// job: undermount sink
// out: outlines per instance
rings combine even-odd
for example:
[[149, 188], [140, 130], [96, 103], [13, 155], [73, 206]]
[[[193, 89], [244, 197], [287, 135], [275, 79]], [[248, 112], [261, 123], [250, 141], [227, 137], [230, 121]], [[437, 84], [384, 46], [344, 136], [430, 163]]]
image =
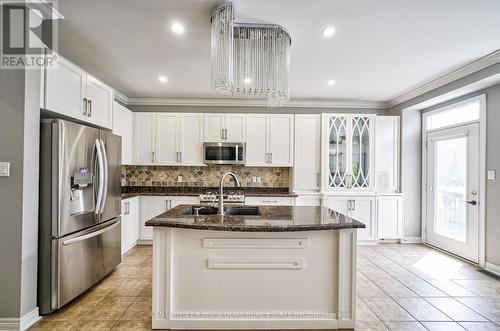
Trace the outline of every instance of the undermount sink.
[[255, 216], [260, 215], [260, 212], [258, 207], [230, 207], [226, 209], [224, 214], [227, 215], [250, 216]]
[[[259, 207], [229, 207], [224, 209], [224, 215], [243, 216], [255, 216], [260, 215]], [[184, 210], [183, 215], [216, 215], [220, 209], [216, 207], [192, 206]]]

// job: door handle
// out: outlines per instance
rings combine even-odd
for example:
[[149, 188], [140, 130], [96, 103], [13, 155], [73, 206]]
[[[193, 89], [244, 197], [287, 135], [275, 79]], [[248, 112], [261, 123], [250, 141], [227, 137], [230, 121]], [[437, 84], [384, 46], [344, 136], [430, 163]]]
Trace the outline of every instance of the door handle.
[[110, 230], [120, 224], [121, 222], [122, 221], [118, 220], [116, 221], [115, 221], [111, 224], [105, 227], [93, 232], [74, 238], [63, 241], [62, 244], [65, 246], [94, 237], [104, 233]]
[[268, 153], [270, 154], [270, 163], [272, 163], [273, 162], [272, 157], [273, 154], [272, 153]]
[[224, 130], [225, 129], [221, 128], [221, 139], [224, 140]]
[[477, 205], [477, 201], [476, 200], [472, 200], [470, 201], [466, 201], [467, 203], [473, 206]]
[[87, 116], [88, 108], [87, 98], [85, 96], [83, 99], [83, 115], [86, 116]]
[[92, 100], [88, 99], [87, 102], [89, 106], [88, 113], [88, 117], [91, 117], [92, 115]]

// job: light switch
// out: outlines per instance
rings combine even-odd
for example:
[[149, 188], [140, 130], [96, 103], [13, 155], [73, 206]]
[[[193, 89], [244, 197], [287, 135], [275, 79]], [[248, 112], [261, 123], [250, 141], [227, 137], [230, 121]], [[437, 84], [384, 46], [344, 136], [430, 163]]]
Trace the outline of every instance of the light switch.
[[496, 171], [494, 170], [488, 170], [487, 175], [487, 179], [490, 180], [495, 180], [496, 178]]
[[0, 162], [0, 176], [7, 177], [11, 176], [10, 175], [10, 162]]

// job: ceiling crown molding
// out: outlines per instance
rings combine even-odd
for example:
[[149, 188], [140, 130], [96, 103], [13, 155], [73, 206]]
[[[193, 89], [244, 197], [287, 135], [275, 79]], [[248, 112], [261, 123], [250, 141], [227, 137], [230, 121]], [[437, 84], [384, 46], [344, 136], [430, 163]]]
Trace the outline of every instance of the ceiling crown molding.
[[[128, 98], [128, 105], [168, 106], [204, 106], [227, 107], [267, 107], [267, 100], [261, 99], [224, 98], [188, 98], [184, 99], [176, 98]], [[386, 102], [357, 100], [319, 100], [300, 99], [296, 100], [291, 100], [282, 106], [284, 107], [301, 108], [354, 108], [358, 109], [362, 108], [379, 109], [385, 109], [387, 105]]]
[[500, 62], [500, 49], [499, 49], [477, 60], [452, 71], [440, 77], [430, 81], [409, 91], [402, 94], [386, 103], [388, 109], [397, 105], [438, 88], [478, 71]]
[[115, 100], [123, 104], [128, 105], [129, 105], [130, 100], [127, 96], [120, 92], [116, 90], [114, 90], [114, 100]]

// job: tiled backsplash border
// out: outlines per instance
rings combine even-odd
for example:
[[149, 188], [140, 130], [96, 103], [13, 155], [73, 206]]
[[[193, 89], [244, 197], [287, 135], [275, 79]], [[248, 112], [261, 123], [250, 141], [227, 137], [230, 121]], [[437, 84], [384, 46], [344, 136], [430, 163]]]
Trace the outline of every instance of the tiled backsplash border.
[[[253, 167], [231, 166], [131, 166], [122, 166], [122, 186], [182, 186], [205, 187], [218, 187], [221, 175], [227, 171], [231, 171], [235, 173], [243, 187], [289, 187], [290, 173], [289, 168], [281, 167]], [[254, 176], [257, 180], [260, 176], [260, 182], [253, 182]], [[181, 177], [181, 181], [177, 180]]]

